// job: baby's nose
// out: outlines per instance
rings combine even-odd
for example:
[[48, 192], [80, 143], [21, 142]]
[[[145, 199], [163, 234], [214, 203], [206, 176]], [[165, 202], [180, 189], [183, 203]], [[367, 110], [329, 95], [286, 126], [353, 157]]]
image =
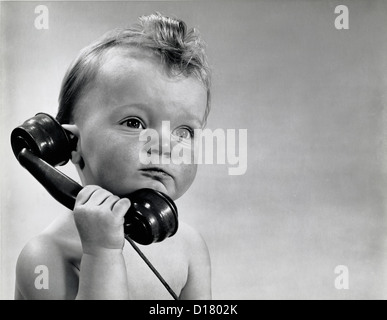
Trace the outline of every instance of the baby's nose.
[[165, 123], [163, 120], [163, 124], [159, 128], [155, 129], [154, 134], [152, 146], [148, 151], [149, 154], [153, 153], [157, 153], [159, 156], [163, 156], [170, 157], [171, 153], [171, 133], [169, 123]]
[[171, 136], [170, 132], [162, 132], [159, 142], [159, 149], [158, 147], [159, 155], [161, 156], [165, 156], [170, 157], [171, 153]]

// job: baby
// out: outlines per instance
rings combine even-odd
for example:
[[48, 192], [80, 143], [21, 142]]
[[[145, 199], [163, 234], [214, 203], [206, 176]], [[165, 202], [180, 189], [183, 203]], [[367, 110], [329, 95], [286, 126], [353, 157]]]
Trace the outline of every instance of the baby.
[[[157, 14], [139, 18], [139, 23], [130, 28], [110, 32], [95, 43], [85, 48], [70, 67], [63, 81], [59, 102], [58, 121], [77, 138], [77, 144], [71, 155], [71, 160], [75, 165], [84, 186], [77, 197], [73, 213], [59, 218], [24, 247], [17, 261], [15, 299], [170, 299], [171, 295], [130, 245], [125, 241], [123, 225], [125, 215], [131, 205], [130, 200], [124, 196], [142, 188], [150, 188], [164, 193], [174, 200], [182, 196], [194, 181], [198, 166], [192, 161], [184, 161], [180, 165], [171, 160], [171, 151], [175, 145], [180, 144], [185, 148], [193, 148], [195, 129], [204, 128], [209, 111], [210, 93], [210, 75], [202, 42], [195, 29], [188, 30], [184, 22]], [[207, 246], [199, 234], [189, 226], [179, 221], [179, 229], [175, 235], [161, 242], [139, 247], [180, 299], [211, 299], [210, 261]], [[139, 156], [144, 150], [145, 141], [140, 138], [148, 129], [160, 135], [159, 143], [145, 152], [160, 161], [154, 163], [142, 163]], [[47, 266], [49, 284], [44, 288], [36, 288], [36, 266]], [[170, 131], [166, 132], [164, 124], [167, 120]]]

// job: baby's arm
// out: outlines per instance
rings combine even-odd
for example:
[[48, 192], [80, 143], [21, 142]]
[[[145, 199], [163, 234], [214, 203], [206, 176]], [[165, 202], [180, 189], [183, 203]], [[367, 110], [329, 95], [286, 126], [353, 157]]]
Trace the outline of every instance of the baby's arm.
[[87, 186], [78, 194], [74, 210], [74, 220], [81, 238], [83, 253], [80, 270], [79, 290], [78, 291], [77, 299], [129, 299], [129, 292], [126, 267], [123, 255], [124, 237], [123, 225], [124, 223], [124, 217], [130, 206], [130, 201], [124, 198], [122, 199], [97, 186]]
[[211, 266], [209, 252], [206, 244], [204, 240], [196, 231], [189, 227], [187, 227], [187, 238], [191, 240], [188, 249], [190, 253], [189, 270], [187, 282], [181, 293], [179, 298], [183, 300], [194, 300], [205, 299], [207, 300], [212, 299], [211, 286]]
[[96, 186], [87, 186], [78, 194], [74, 210], [74, 218], [82, 244], [83, 253], [81, 261], [80, 271], [72, 264], [62, 246], [58, 245], [53, 237], [46, 234], [42, 234], [31, 241], [23, 250], [18, 260], [16, 271], [16, 289], [15, 298], [20, 299], [123, 299], [129, 299], [127, 275], [125, 263], [122, 252], [124, 241], [124, 234], [123, 230], [124, 216], [130, 205], [130, 201], [126, 199], [120, 199], [107, 191]]

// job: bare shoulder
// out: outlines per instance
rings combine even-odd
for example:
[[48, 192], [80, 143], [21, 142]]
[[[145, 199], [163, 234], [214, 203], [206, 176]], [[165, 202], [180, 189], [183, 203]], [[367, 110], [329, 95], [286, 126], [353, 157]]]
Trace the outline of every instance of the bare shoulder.
[[209, 250], [205, 241], [198, 231], [186, 224], [181, 223], [181, 231], [180, 235], [182, 242], [185, 247], [186, 252], [188, 252], [189, 266], [189, 272], [187, 282], [181, 293], [180, 299], [211, 299], [211, 266]]
[[15, 299], [70, 299], [75, 297], [78, 283], [78, 273], [76, 259], [77, 248], [70, 241], [66, 241], [63, 237], [58, 236], [51, 232], [43, 232], [29, 241], [22, 250], [18, 258], [16, 268], [16, 278]]
[[189, 225], [183, 222], [180, 222], [179, 231], [178, 237], [184, 247], [185, 250], [189, 250], [194, 254], [199, 252], [197, 251], [203, 251], [208, 252], [208, 249], [205, 241], [201, 234], [195, 229]]

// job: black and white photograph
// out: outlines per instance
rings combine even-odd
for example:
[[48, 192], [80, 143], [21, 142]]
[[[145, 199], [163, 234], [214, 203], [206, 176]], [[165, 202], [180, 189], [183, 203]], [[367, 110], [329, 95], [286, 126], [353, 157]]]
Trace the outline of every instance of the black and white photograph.
[[[387, 0], [267, 0], [111, 1], [0, 1], [0, 237], [0, 300], [150, 300], [156, 302], [145, 311], [151, 315], [230, 314], [243, 312], [239, 300], [386, 300], [387, 292]], [[160, 302], [170, 300], [215, 301], [188, 310], [178, 306], [165, 309]]]

